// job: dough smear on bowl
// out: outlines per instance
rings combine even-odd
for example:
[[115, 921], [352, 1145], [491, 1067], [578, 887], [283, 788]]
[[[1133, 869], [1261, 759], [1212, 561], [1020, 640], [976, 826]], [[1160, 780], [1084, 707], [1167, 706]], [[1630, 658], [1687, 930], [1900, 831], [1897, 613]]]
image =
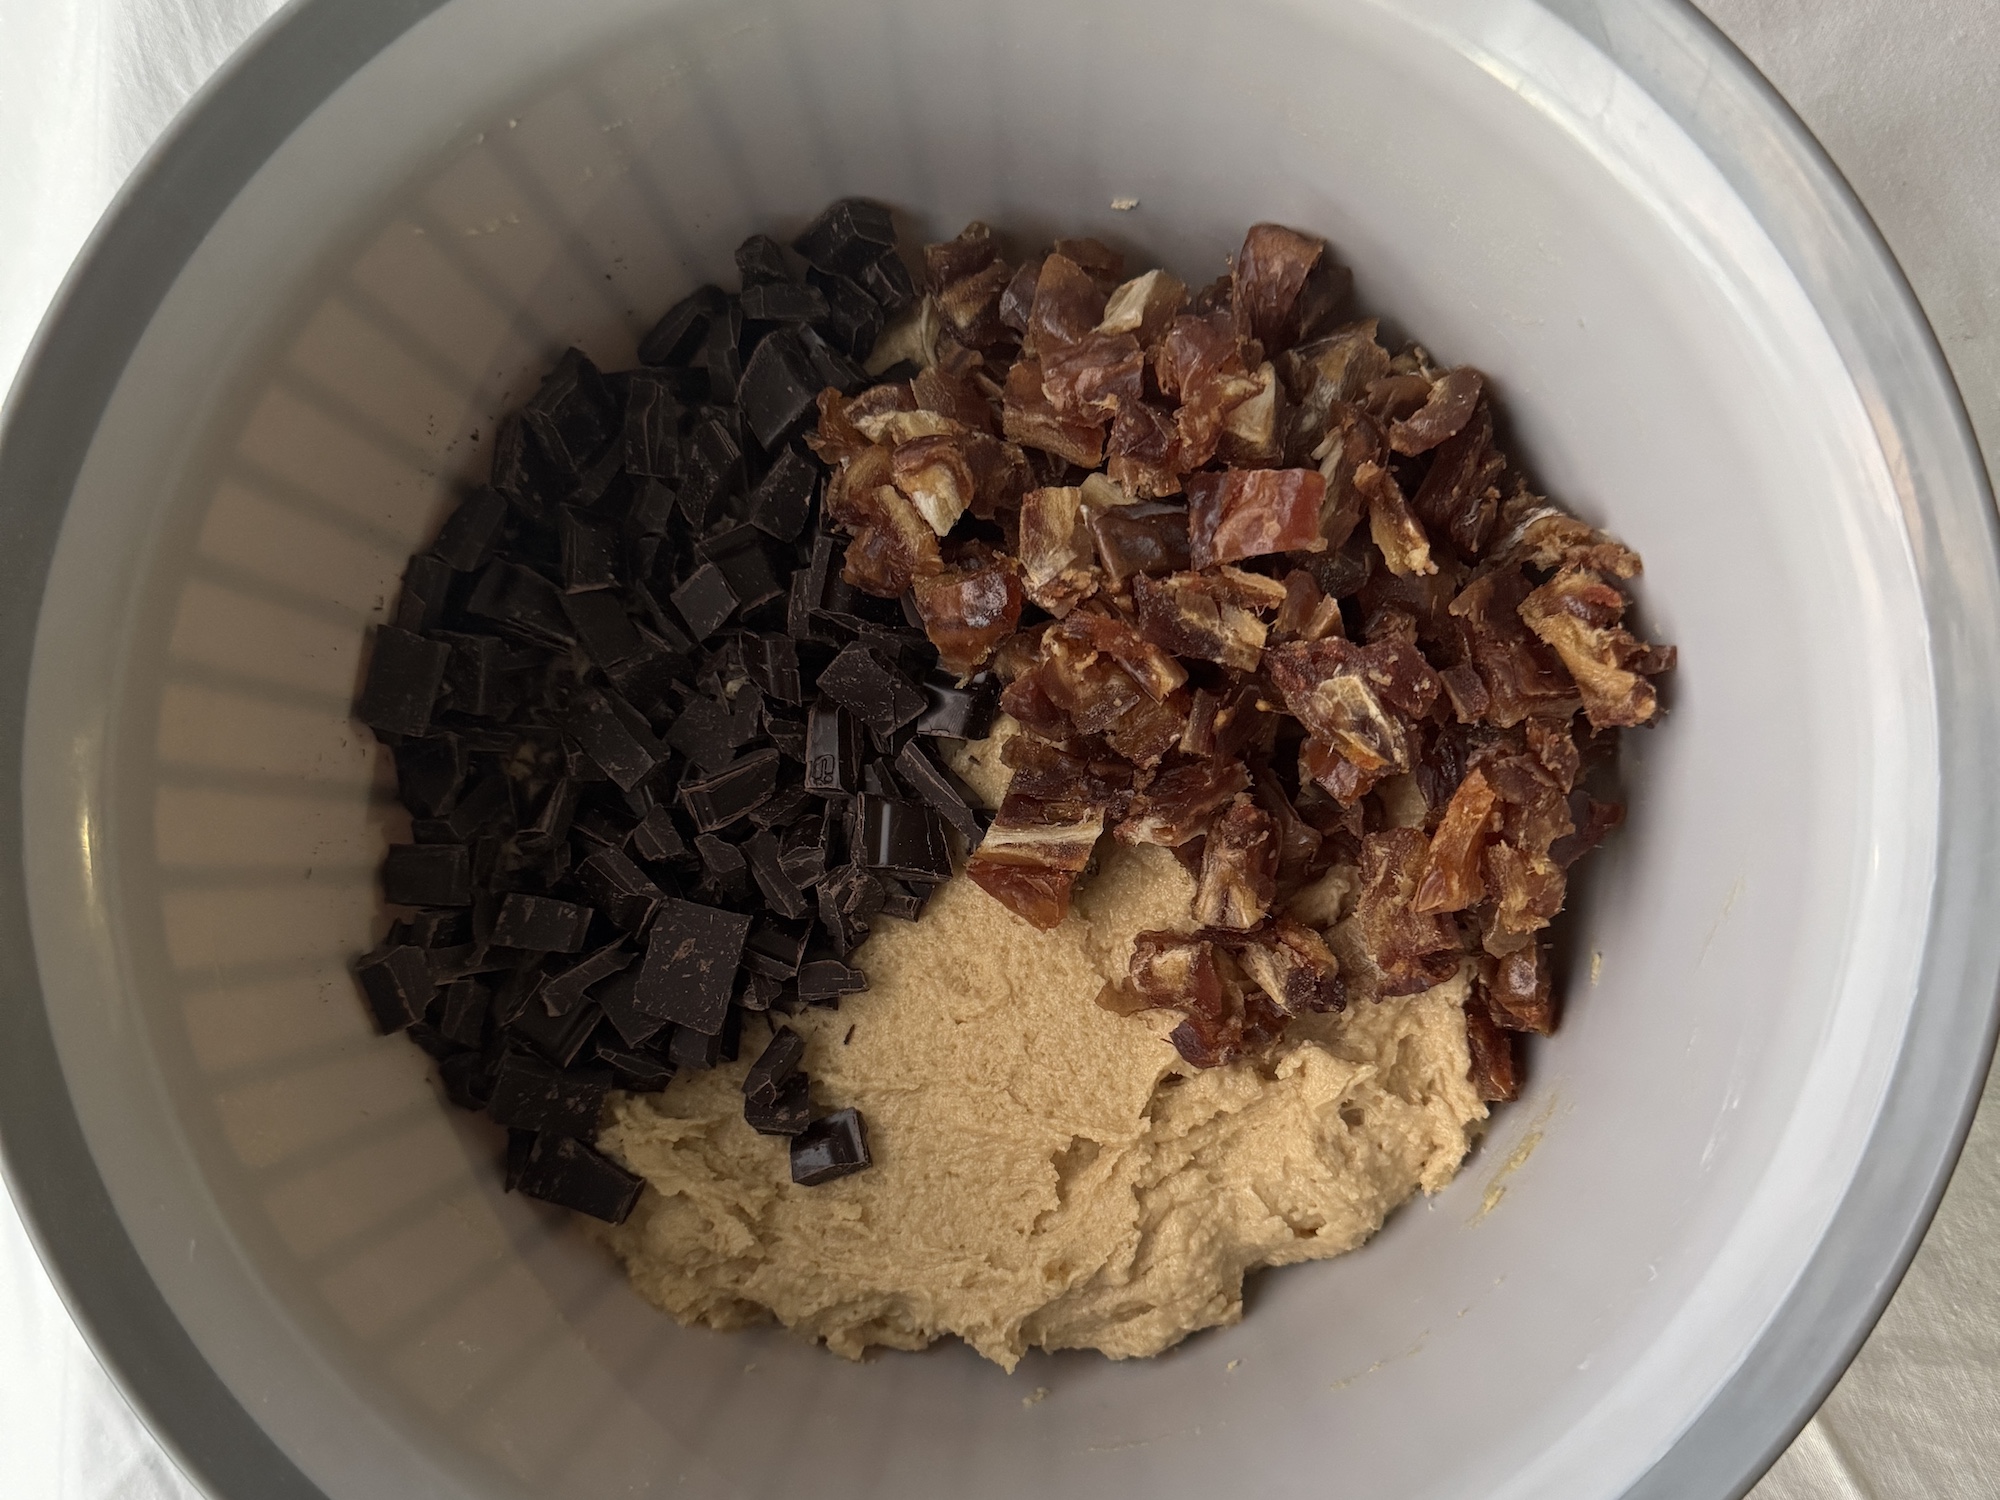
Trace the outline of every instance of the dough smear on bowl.
[[867, 1116], [873, 1169], [815, 1188], [788, 1181], [785, 1140], [756, 1134], [743, 1120], [742, 1063], [686, 1077], [665, 1093], [617, 1097], [598, 1143], [649, 1185], [629, 1221], [600, 1231], [644, 1296], [681, 1321], [731, 1329], [772, 1318], [853, 1358], [875, 1345], [912, 1350], [951, 1334], [1010, 1370], [1028, 1348], [1090, 1348], [1118, 1358], [1154, 1355], [1196, 1330], [1240, 1319], [1246, 1271], [1336, 1255], [1360, 1245], [1418, 1188], [1434, 1193], [1452, 1178], [1486, 1109], [1469, 1079], [1462, 976], [1413, 997], [1353, 999], [1345, 1012], [1305, 1019], [1266, 1057], [1211, 1069], [1191, 1069], [1165, 1038], [1171, 1016], [1117, 1016], [1094, 1003], [1101, 986], [1124, 975], [1136, 932], [1186, 926], [1192, 882], [1166, 848], [1111, 846], [1059, 928], [1037, 932], [961, 875], [937, 890], [919, 923], [885, 919], [857, 955], [870, 987], [835, 1010], [811, 1010], [789, 1021], [807, 1037], [806, 1069], [818, 1085]]

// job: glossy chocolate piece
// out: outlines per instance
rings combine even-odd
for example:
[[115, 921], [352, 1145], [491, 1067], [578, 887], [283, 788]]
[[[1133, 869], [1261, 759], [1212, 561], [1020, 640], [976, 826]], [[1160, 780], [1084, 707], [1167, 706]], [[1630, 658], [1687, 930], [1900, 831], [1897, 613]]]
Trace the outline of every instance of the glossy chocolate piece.
[[566, 506], [561, 509], [559, 527], [565, 592], [572, 593], [613, 588], [618, 582], [618, 548], [616, 534], [611, 524], [582, 515], [574, 507]]
[[681, 784], [680, 800], [700, 833], [712, 833], [743, 819], [775, 792], [780, 758], [776, 750], [765, 749], [740, 757], [721, 771], [703, 779]]
[[630, 792], [666, 759], [666, 749], [653, 734], [644, 717], [615, 696], [588, 689], [573, 698], [564, 728], [591, 760], [621, 790]]
[[597, 986], [592, 999], [628, 1047], [639, 1048], [655, 1041], [668, 1025], [668, 1021], [638, 1009], [634, 999], [641, 969], [634, 964]]
[[668, 899], [655, 919], [632, 1002], [642, 1011], [704, 1035], [718, 1035], [727, 1016], [734, 978], [753, 920], [749, 916], [677, 899]]
[[888, 208], [862, 198], [844, 198], [829, 205], [792, 240], [792, 247], [816, 269], [853, 278], [886, 252], [893, 252], [896, 237]]
[[753, 885], [745, 855], [738, 846], [714, 834], [703, 834], [696, 837], [693, 847], [704, 869], [699, 894], [736, 905], [748, 899]]
[[820, 323], [828, 317], [829, 309], [826, 297], [816, 286], [788, 281], [772, 280], [745, 286], [739, 298], [746, 321], [774, 323]]
[[750, 523], [776, 540], [790, 542], [796, 540], [806, 524], [819, 481], [820, 469], [815, 461], [795, 448], [787, 447], [779, 452], [764, 476], [751, 492], [748, 517]]
[[859, 719], [844, 707], [824, 700], [811, 709], [806, 728], [805, 791], [823, 797], [843, 797], [859, 790], [862, 765], [862, 744]]
[[627, 378], [622, 457], [623, 467], [630, 474], [660, 480], [673, 480], [679, 472], [679, 432], [684, 410], [670, 383], [644, 371], [631, 373]]
[[574, 631], [563, 609], [561, 593], [548, 580], [527, 567], [497, 559], [481, 571], [466, 605], [468, 613], [493, 621], [504, 630], [535, 642], [567, 645], [574, 641]]
[[636, 960], [637, 954], [617, 943], [613, 943], [597, 950], [562, 972], [547, 979], [541, 987], [540, 996], [543, 1005], [552, 1015], [567, 1015], [583, 1002], [591, 988], [623, 970]]
[[957, 830], [970, 850], [977, 847], [983, 837], [984, 825], [951, 775], [941, 767], [917, 741], [911, 740], [898, 754], [894, 764], [903, 785], [923, 800], [947, 823]]
[[671, 594], [672, 603], [696, 641], [704, 641], [720, 629], [737, 607], [738, 599], [721, 568], [711, 561], [695, 569]]
[[784, 1082], [768, 1092], [755, 1094], [745, 1093], [744, 1117], [747, 1124], [760, 1134], [783, 1137], [796, 1137], [807, 1129], [811, 1120], [810, 1086], [808, 1076], [802, 1072], [794, 1072]]
[[390, 845], [384, 860], [381, 873], [384, 899], [393, 904], [434, 907], [469, 906], [473, 900], [470, 851], [461, 843]]
[[745, 1074], [742, 1090], [746, 1098], [774, 1096], [791, 1078], [797, 1075], [805, 1054], [805, 1041], [801, 1035], [789, 1027], [780, 1026], [774, 1032], [769, 1042]]
[[512, 1128], [554, 1132], [586, 1139], [595, 1134], [598, 1115], [611, 1082], [609, 1070], [589, 1069], [562, 1070], [526, 1054], [508, 1053], [499, 1063], [487, 1112], [499, 1124]]
[[927, 704], [914, 722], [915, 733], [922, 736], [980, 740], [990, 733], [999, 705], [1001, 684], [991, 672], [980, 672], [962, 685], [951, 674], [931, 673], [921, 683]]
[[597, 1060], [611, 1069], [615, 1087], [634, 1093], [655, 1093], [664, 1090], [676, 1072], [671, 1063], [660, 1057], [599, 1043], [595, 1051]]
[[639, 859], [659, 863], [684, 862], [692, 853], [682, 838], [669, 810], [664, 806], [658, 806], [647, 813], [631, 830], [625, 847]]
[[726, 308], [727, 297], [718, 286], [703, 285], [671, 307], [639, 343], [638, 356], [643, 365], [685, 365], [702, 349], [710, 323]]
[[665, 894], [638, 865], [617, 849], [605, 848], [596, 851], [578, 865], [575, 874], [577, 882], [596, 909], [623, 931], [636, 934], [644, 930]]
[[435, 986], [426, 949], [408, 944], [381, 947], [356, 960], [354, 971], [378, 1034], [387, 1035], [404, 1029], [422, 1018], [434, 997]]
[[490, 486], [482, 486], [469, 493], [446, 519], [430, 549], [431, 554], [456, 572], [475, 572], [490, 560], [501, 541], [507, 513], [506, 499]]
[[628, 1219], [644, 1187], [643, 1181], [582, 1141], [564, 1135], [546, 1133], [537, 1135], [510, 1172], [513, 1188], [526, 1195], [618, 1225]]
[[859, 800], [860, 848], [862, 862], [871, 869], [893, 876], [935, 882], [950, 878], [951, 863], [942, 820], [935, 810], [922, 803], [864, 794]]
[[516, 892], [505, 895], [493, 920], [491, 941], [498, 946], [538, 952], [579, 952], [584, 946], [592, 914], [590, 907], [539, 896]]
[[450, 656], [449, 646], [392, 626], [383, 626], [375, 632], [368, 672], [354, 711], [357, 719], [375, 729], [392, 734], [423, 735], [430, 728], [431, 716]]
[[814, 1122], [792, 1140], [790, 1156], [793, 1183], [804, 1186], [818, 1186], [865, 1169], [871, 1162], [864, 1122], [858, 1110], [850, 1107], [838, 1110]]
[[773, 451], [813, 410], [817, 393], [827, 382], [819, 371], [806, 341], [795, 328], [781, 326], [758, 341], [745, 366], [737, 394], [746, 422], [761, 447]]
[[835, 959], [817, 959], [801, 965], [798, 972], [797, 987], [800, 998], [808, 1003], [832, 1000], [844, 995], [865, 991], [868, 987], [865, 973], [858, 968]]
[[821, 693], [849, 709], [867, 728], [886, 735], [918, 718], [928, 705], [928, 698], [899, 673], [892, 669], [876, 650], [857, 642], [847, 645], [820, 674], [817, 685]]

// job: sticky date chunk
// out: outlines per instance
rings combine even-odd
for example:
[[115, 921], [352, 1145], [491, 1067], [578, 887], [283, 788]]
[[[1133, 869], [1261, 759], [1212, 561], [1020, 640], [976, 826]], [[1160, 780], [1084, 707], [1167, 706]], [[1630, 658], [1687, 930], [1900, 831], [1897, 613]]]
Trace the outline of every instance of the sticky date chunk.
[[1048, 487], [1031, 490], [1023, 497], [1020, 514], [1018, 551], [1025, 594], [1042, 609], [1062, 618], [1098, 588], [1098, 577], [1091, 565], [1094, 551], [1082, 489], [1073, 487]]
[[1427, 858], [1427, 840], [1418, 828], [1396, 828], [1366, 835], [1362, 842], [1355, 916], [1362, 947], [1379, 972], [1382, 995], [1410, 994], [1428, 989], [1454, 976], [1461, 962], [1459, 939], [1453, 924], [1439, 916], [1414, 910], [1414, 898]]
[[1106, 822], [1103, 809], [1086, 811], [1065, 819], [1052, 816], [1042, 802], [1009, 793], [978, 849], [966, 865], [967, 876], [1016, 915], [1040, 930], [1052, 930], [1067, 917], [1076, 880], [1087, 866]]
[[1487, 958], [1482, 965], [1481, 986], [1487, 1006], [1495, 1023], [1504, 1030], [1552, 1035], [1557, 1021], [1549, 951], [1546, 945], [1538, 942], [1498, 959]]
[[1249, 775], [1239, 760], [1207, 759], [1166, 769], [1134, 797], [1130, 810], [1114, 831], [1121, 841], [1178, 847], [1203, 834], [1213, 819], [1251, 785]]
[[915, 581], [914, 600], [928, 637], [937, 648], [941, 665], [948, 671], [962, 676], [971, 674], [987, 661], [996, 646], [1017, 627], [1024, 602], [1021, 584], [1013, 569], [998, 559], [970, 569], [954, 569]]
[[1427, 863], [1413, 897], [1412, 908], [1419, 913], [1443, 913], [1463, 910], [1476, 904], [1486, 895], [1481, 866], [1486, 848], [1497, 831], [1495, 812], [1497, 795], [1481, 770], [1474, 769], [1455, 790], [1431, 842]]
[[1498, 1026], [1479, 997], [1475, 995], [1467, 1003], [1464, 1010], [1469, 1056], [1469, 1077], [1479, 1097], [1486, 1102], [1507, 1102], [1519, 1097], [1521, 1083], [1518, 1057], [1514, 1037]]
[[1520, 618], [1559, 656], [1576, 684], [1593, 729], [1643, 725], [1658, 711], [1657, 693], [1644, 676], [1672, 666], [1672, 649], [1658, 650], [1637, 639], [1620, 625], [1626, 606], [1625, 595], [1597, 574], [1579, 567], [1565, 567], [1557, 576], [1528, 595], [1519, 606]]
[[[1240, 601], [1244, 594], [1223, 579], [1185, 572], [1156, 581], [1142, 574], [1134, 577], [1132, 587], [1140, 630], [1153, 642], [1173, 654], [1215, 662], [1242, 672], [1255, 671], [1262, 657], [1268, 633], [1265, 623]], [[1283, 586], [1272, 583], [1278, 598], [1269, 605], [1274, 609], [1283, 602]]]
[[1288, 1017], [1242, 969], [1231, 951], [1241, 940], [1241, 934], [1201, 932], [1188, 935], [1153, 930], [1138, 934], [1124, 984], [1107, 987], [1098, 1002], [1107, 1008], [1128, 1014], [1147, 1009], [1170, 1009], [1183, 1017], [1169, 1037], [1186, 1062], [1201, 1069], [1221, 1066], [1268, 1047], [1281, 1034]]
[[1317, 782], [1340, 802], [1352, 802], [1385, 776], [1409, 770], [1412, 764], [1411, 722], [1427, 714], [1440, 689], [1437, 677], [1413, 643], [1398, 638], [1363, 647], [1339, 637], [1319, 641], [1290, 643], [1273, 649], [1267, 656], [1270, 678], [1283, 696], [1286, 708], [1304, 724], [1310, 735], [1302, 761], [1307, 778]]
[[1326, 481], [1312, 469], [1259, 469], [1188, 475], [1186, 485], [1189, 501], [1191, 560], [1197, 569], [1276, 552], [1325, 550], [1320, 524]]
[[1200, 925], [1246, 931], [1262, 921], [1275, 897], [1278, 853], [1275, 822], [1247, 793], [1238, 794], [1226, 812], [1214, 820], [1207, 831], [1193, 909], [1194, 918]]

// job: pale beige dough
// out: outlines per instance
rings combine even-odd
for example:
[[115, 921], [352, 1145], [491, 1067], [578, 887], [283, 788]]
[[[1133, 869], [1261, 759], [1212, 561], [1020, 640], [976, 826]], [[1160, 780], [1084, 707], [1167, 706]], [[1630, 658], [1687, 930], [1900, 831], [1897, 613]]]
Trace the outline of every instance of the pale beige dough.
[[[1271, 1058], [1209, 1071], [1187, 1069], [1165, 1038], [1170, 1016], [1118, 1017], [1093, 1003], [1106, 978], [1122, 975], [1137, 930], [1187, 927], [1190, 881], [1167, 850], [1112, 847], [1060, 929], [1037, 933], [960, 876], [939, 889], [919, 924], [884, 918], [856, 959], [871, 979], [868, 992], [797, 1018], [816, 1101], [862, 1108], [875, 1161], [871, 1170], [813, 1189], [790, 1184], [785, 1141], [755, 1135], [742, 1120], [741, 1076], [766, 1033], [753, 1026], [740, 1063], [677, 1081], [662, 1095], [616, 1097], [600, 1144], [649, 1183], [631, 1220], [603, 1234], [642, 1294], [681, 1321], [729, 1329], [771, 1317], [851, 1358], [876, 1345], [912, 1349], [951, 1334], [1010, 1370], [1028, 1348], [1094, 1348], [1116, 1358], [1156, 1354], [1197, 1329], [1239, 1320], [1246, 1271], [1336, 1255], [1362, 1244], [1414, 1190], [1436, 1191], [1451, 1179], [1485, 1110], [1468, 1082], [1461, 979], [1414, 997], [1358, 1000], [1343, 1014], [1296, 1023]], [[1314, 914], [1330, 920], [1345, 886], [1320, 889]]]

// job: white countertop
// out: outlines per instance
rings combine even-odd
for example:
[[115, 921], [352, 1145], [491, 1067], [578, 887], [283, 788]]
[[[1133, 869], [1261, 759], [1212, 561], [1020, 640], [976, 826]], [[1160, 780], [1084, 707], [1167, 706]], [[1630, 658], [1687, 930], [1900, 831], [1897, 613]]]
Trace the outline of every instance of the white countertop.
[[[2000, 456], [2000, 4], [1993, 0], [1703, 0], [1703, 8], [1765, 72], [1827, 146], [1902, 261], [1951, 361], [1987, 454]], [[0, 0], [0, 245], [0, 381], [8, 379], [61, 276], [111, 195], [184, 99], [276, 5], [270, 0]], [[1754, 1500], [1894, 1500], [2000, 1494], [2000, 1091], [1990, 1079], [1985, 1103], [1940, 1214], [1886, 1317], [1814, 1421], [1754, 1493]], [[68, 1319], [10, 1207], [0, 1201], [0, 1500], [199, 1500], [134, 1418]]]

